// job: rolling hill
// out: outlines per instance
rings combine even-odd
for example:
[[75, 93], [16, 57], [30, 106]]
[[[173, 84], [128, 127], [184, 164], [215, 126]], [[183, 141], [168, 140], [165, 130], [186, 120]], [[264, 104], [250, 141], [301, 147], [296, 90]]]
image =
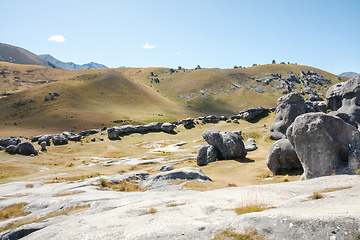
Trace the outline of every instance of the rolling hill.
[[[310, 92], [315, 91], [320, 95], [325, 95], [328, 87], [347, 78], [334, 75], [324, 71], [307, 66], [274, 64], [270, 65], [260, 65], [248, 68], [228, 69], [183, 69], [177, 70], [166, 68], [140, 68], [94, 69], [71, 71], [59, 69], [53, 69], [37, 66], [23, 65], [0, 62], [0, 83], [3, 87], [0, 93], [0, 137], [15, 135], [23, 135], [28, 136], [48, 132], [73, 131], [77, 132], [86, 129], [114, 125], [114, 121], [136, 122], [169, 121], [179, 120], [183, 118], [203, 116], [211, 114], [228, 116], [237, 113], [244, 108], [260, 106], [267, 107], [275, 107], [277, 99], [288, 91], [288, 86], [292, 83], [291, 91], [297, 91], [303, 93], [305, 99]], [[301, 71], [316, 72], [318, 79], [326, 79], [329, 83], [314, 84], [309, 80], [316, 75], [308, 75], [308, 85], [295, 81], [288, 81], [291, 71], [295, 79], [300, 80]]]
[[59, 67], [46, 60], [31, 52], [25, 49], [7, 44], [1, 43], [0, 44], [0, 61], [12, 63], [22, 64], [33, 65], [37, 65], [44, 66], [50, 68], [59, 68]]
[[74, 62], [63, 62], [55, 58], [49, 54], [41, 54], [40, 57], [63, 69], [68, 70], [74, 70], [93, 69], [103, 69], [108, 68], [108, 67], [102, 64], [97, 63], [93, 62], [87, 63], [82, 65], [73, 63]]

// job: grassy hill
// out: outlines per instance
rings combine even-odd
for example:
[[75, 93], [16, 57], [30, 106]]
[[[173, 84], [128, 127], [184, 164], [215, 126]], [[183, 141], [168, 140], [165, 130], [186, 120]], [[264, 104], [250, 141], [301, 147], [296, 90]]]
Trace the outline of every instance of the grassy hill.
[[[235, 114], [244, 108], [257, 106], [270, 107], [275, 107], [277, 99], [283, 95], [283, 89], [278, 87], [278, 82], [274, 81], [267, 85], [263, 81], [274, 73], [280, 74], [285, 78], [287, 73], [292, 72], [297, 76], [303, 71], [314, 71], [326, 78], [330, 79], [333, 85], [339, 81], [338, 76], [307, 66], [277, 64], [256, 66], [249, 68], [223, 69], [174, 70], [166, 68], [146, 68], [92, 69], [73, 71], [0, 62], [0, 83], [2, 87], [0, 94], [0, 137], [15, 135], [29, 136], [48, 132], [53, 133], [64, 131], [71, 131], [78, 132], [85, 129], [114, 125], [113, 121], [120, 120], [131, 122], [171, 121], [189, 117], [195, 117], [209, 114], [224, 115]], [[321, 94], [326, 94], [327, 86], [310, 86]], [[305, 88], [296, 82], [296, 88], [292, 91], [301, 91]], [[342, 81], [348, 79], [343, 77]]]

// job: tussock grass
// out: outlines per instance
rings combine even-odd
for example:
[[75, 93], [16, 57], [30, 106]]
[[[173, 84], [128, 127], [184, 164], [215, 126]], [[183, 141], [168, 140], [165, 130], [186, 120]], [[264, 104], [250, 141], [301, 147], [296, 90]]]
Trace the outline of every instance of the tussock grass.
[[74, 195], [86, 192], [84, 191], [78, 191], [74, 192], [62, 193], [59, 193], [52, 196], [54, 197], [60, 197]]
[[0, 228], [0, 232], [22, 226], [27, 224], [34, 223], [39, 223], [47, 219], [63, 215], [69, 215], [77, 213], [88, 210], [90, 207], [90, 203], [89, 205], [85, 205], [79, 206], [81, 205], [74, 206], [61, 210], [52, 212], [41, 218], [33, 217], [22, 219], [18, 221], [12, 223], [2, 228]]
[[186, 203], [170, 203], [165, 206], [167, 207], [175, 207], [179, 206], [186, 205]]
[[228, 228], [221, 232], [216, 234], [212, 240], [267, 240], [267, 238], [262, 235], [258, 233], [257, 229], [253, 227], [249, 227], [244, 229], [244, 233], [243, 234], [236, 232], [234, 228]]
[[276, 207], [268, 206], [267, 205], [262, 203], [255, 202], [253, 203], [247, 203], [241, 204], [237, 207], [234, 209], [237, 214], [240, 215], [248, 213], [257, 212], [259, 212], [270, 209], [274, 208]]
[[324, 197], [323, 196], [322, 194], [318, 192], [314, 192], [309, 198], [312, 200], [320, 199]]
[[116, 191], [125, 192], [142, 191], [144, 190], [140, 189], [139, 190], [140, 184], [124, 181], [118, 184], [113, 184], [107, 183], [107, 187], [108, 187], [115, 190]]
[[326, 193], [338, 191], [353, 188], [350, 186], [346, 187], [342, 187], [334, 188], [328, 188], [324, 190], [318, 192], [321, 193]]
[[152, 207], [146, 212], [138, 215], [140, 216], [149, 214], [153, 214], [157, 212], [158, 210], [156, 208]]
[[12, 218], [14, 218], [28, 215], [31, 212], [24, 211], [23, 208], [29, 204], [27, 203], [21, 203], [17, 204], [11, 205], [0, 210], [0, 220], [3, 221]]

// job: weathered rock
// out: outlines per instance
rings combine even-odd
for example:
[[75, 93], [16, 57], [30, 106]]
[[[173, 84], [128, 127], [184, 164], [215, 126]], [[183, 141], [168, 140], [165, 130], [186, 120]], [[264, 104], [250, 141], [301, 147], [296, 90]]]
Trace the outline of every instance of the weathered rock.
[[239, 123], [238, 119], [235, 118], [233, 121], [233, 123], [237, 123], [238, 124]]
[[306, 105], [304, 100], [299, 93], [294, 92], [279, 98], [277, 102], [276, 115], [272, 124], [270, 127], [270, 139], [275, 140], [282, 139], [280, 138], [285, 138], [286, 130], [291, 124], [295, 119], [299, 115], [306, 113]]
[[175, 131], [174, 130], [176, 127], [176, 125], [171, 123], [163, 123], [161, 127], [161, 130], [164, 132], [170, 133]]
[[11, 145], [15, 145], [15, 146], [19, 144], [21, 141], [21, 139], [17, 137], [6, 137], [1, 139], [0, 140], [0, 146], [7, 147]]
[[248, 138], [246, 142], [244, 143], [246, 151], [254, 151], [258, 149], [257, 145], [256, 147], [256, 143], [255, 139], [251, 138]]
[[31, 155], [38, 155], [38, 152], [30, 142], [24, 142], [17, 145], [18, 146], [13, 145], [9, 145], [5, 150], [7, 152], [11, 154]]
[[207, 146], [203, 146], [198, 149], [197, 156], [197, 165], [202, 166], [206, 165], [210, 162], [212, 162], [216, 161], [217, 157], [217, 153], [215, 148], [213, 146], [209, 146], [209, 145]]
[[302, 166], [296, 153], [293, 147], [289, 141], [288, 139], [280, 139], [271, 145], [269, 150], [269, 154], [267, 158], [266, 163], [271, 172], [275, 175], [284, 170], [298, 169], [302, 169]]
[[145, 171], [141, 171], [139, 172], [135, 172], [124, 174], [119, 174], [110, 176], [107, 178], [107, 182], [109, 183], [118, 184], [125, 181], [130, 181], [139, 183], [145, 180], [149, 177], [149, 173]]
[[96, 140], [95, 137], [92, 137], [90, 140], [93, 142], [97, 141]]
[[342, 114], [347, 114], [348, 118], [342, 119], [360, 129], [360, 75], [345, 82], [334, 85], [328, 89], [327, 94], [327, 105], [329, 109], [333, 110], [332, 114], [341, 117], [347, 115], [339, 115]]
[[41, 142], [46, 142], [47, 146], [50, 146], [50, 140], [52, 139], [53, 135], [49, 134], [45, 134], [47, 135], [43, 135], [41, 136], [37, 139], [39, 146]]
[[60, 134], [64, 136], [70, 141], [81, 141], [82, 137], [81, 135], [75, 134], [71, 132], [67, 132], [67, 131]]
[[360, 132], [353, 126], [344, 122], [341, 118], [322, 113], [308, 113], [297, 117], [291, 126], [287, 130], [287, 137], [294, 148], [304, 169], [301, 179], [307, 179], [334, 174], [339, 174], [347, 172], [353, 173], [360, 168]]
[[153, 170], [153, 171], [157, 171], [164, 172], [173, 170], [174, 168], [172, 164], [167, 164], [160, 166], [154, 169]]
[[156, 182], [163, 181], [168, 181], [177, 179], [184, 180], [193, 180], [208, 181], [212, 181], [209, 177], [204, 174], [199, 168], [187, 167], [183, 167], [185, 168], [175, 169], [170, 171], [162, 172], [152, 175], [146, 179], [142, 185], [141, 184], [140, 188], [144, 188], [149, 187], [156, 183]]
[[53, 144], [56, 145], [63, 145], [68, 144], [68, 138], [64, 135], [53, 135], [52, 138]]
[[163, 123], [159, 122], [154, 122], [150, 123], [146, 125], [148, 130], [151, 131], [152, 131], [156, 132], [161, 131], [161, 126], [162, 128]]
[[47, 145], [45, 141], [44, 141], [40, 143], [41, 149], [41, 151], [46, 152], [47, 150], [46, 146], [47, 148]]
[[206, 142], [210, 145], [214, 146], [218, 153], [218, 160], [226, 160], [238, 158], [244, 158], [247, 153], [245, 149], [244, 144], [242, 141], [241, 131], [227, 132], [222, 132], [215, 130], [206, 130], [202, 135]]
[[85, 130], [81, 131], [78, 135], [85, 136], [87, 136], [95, 134], [101, 131], [98, 129], [92, 129], [90, 130]]
[[238, 115], [240, 119], [244, 120], [249, 121], [253, 119], [259, 115], [264, 113], [268, 111], [268, 109], [261, 107], [256, 107], [254, 108], [248, 108], [241, 111]]

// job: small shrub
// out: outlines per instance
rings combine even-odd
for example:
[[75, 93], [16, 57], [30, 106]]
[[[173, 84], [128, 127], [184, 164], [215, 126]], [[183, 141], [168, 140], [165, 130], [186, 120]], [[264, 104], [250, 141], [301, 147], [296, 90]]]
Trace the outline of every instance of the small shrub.
[[236, 187], [238, 186], [234, 183], [230, 183], [226, 186], [231, 187]]
[[356, 172], [357, 175], [360, 175], [360, 170], [359, 168]]
[[310, 197], [310, 199], [314, 200], [323, 198], [323, 195], [318, 192], [314, 192]]
[[105, 187], [103, 188], [107, 187], [107, 180], [103, 178], [100, 178], [100, 183], [101, 187]]
[[28, 184], [27, 183], [26, 188], [33, 188], [35, 186], [32, 184]]
[[73, 167], [74, 165], [75, 164], [71, 163], [66, 166], [68, 167]]

